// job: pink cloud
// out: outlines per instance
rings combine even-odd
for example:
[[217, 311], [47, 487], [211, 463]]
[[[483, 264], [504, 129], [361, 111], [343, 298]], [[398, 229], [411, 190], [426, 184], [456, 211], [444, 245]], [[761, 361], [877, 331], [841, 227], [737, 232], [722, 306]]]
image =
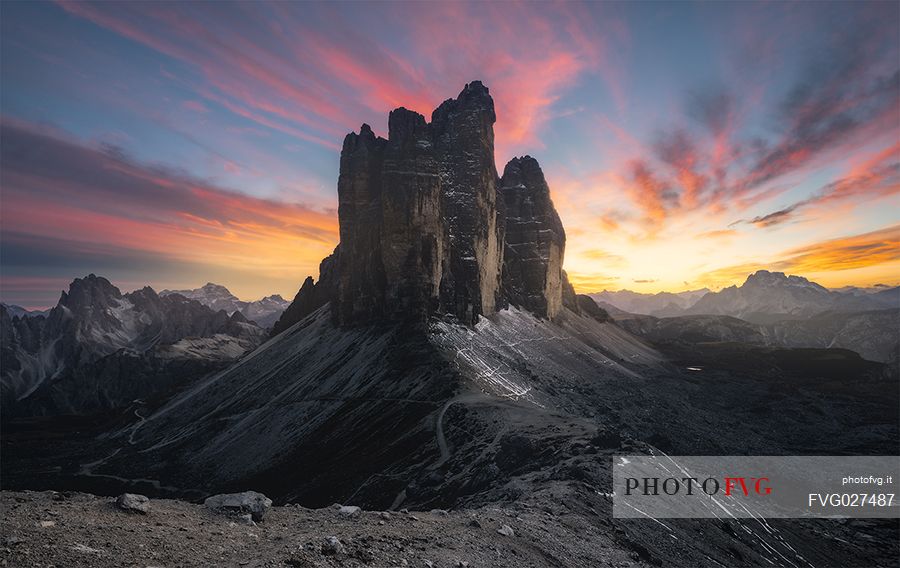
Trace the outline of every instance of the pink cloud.
[[[576, 6], [524, 4], [511, 11], [497, 4], [469, 3], [406, 5], [387, 7], [409, 25], [399, 30], [398, 40], [409, 44], [403, 54], [335, 18], [327, 34], [309, 23], [293, 5], [272, 4], [275, 17], [261, 15], [262, 10], [240, 10], [247, 33], [223, 35], [229, 26], [220, 26], [216, 15], [185, 5], [121, 4], [92, 4], [60, 0], [64, 10], [91, 21], [200, 70], [205, 81], [191, 86], [202, 98], [262, 125], [333, 149], [345, 132], [374, 117], [380, 119], [391, 109], [402, 105], [428, 115], [442, 100], [473, 79], [503, 86], [493, 90], [498, 109], [497, 140], [502, 160], [521, 149], [541, 146], [539, 133], [552, 114], [551, 109], [567, 89], [588, 73], [598, 73], [606, 82], [617, 104], [623, 105], [622, 74], [613, 63], [615, 50], [607, 44], [607, 36], [624, 46], [629, 34], [620, 20], [597, 20]], [[332, 7], [320, 6], [321, 13]]]

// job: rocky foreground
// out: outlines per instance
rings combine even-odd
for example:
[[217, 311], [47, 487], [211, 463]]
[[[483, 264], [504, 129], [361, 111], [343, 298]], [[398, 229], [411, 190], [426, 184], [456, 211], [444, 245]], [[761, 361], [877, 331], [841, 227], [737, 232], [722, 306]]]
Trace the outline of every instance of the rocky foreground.
[[637, 552], [619, 548], [606, 536], [580, 516], [559, 511], [543, 511], [528, 507], [490, 508], [463, 511], [397, 512], [362, 511], [355, 507], [312, 509], [292, 505], [271, 507], [258, 524], [246, 515], [211, 510], [203, 505], [171, 500], [150, 500], [148, 513], [121, 509], [115, 498], [68, 492], [1, 492], [2, 516], [0, 566], [109, 567], [241, 566], [252, 567], [404, 566], [443, 567], [644, 566]]

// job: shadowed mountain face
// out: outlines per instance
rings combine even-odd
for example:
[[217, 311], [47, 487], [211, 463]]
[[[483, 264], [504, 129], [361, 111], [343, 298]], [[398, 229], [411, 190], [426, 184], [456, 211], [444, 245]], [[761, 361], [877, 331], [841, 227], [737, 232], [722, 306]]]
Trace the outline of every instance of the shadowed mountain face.
[[338, 188], [341, 241], [334, 254], [322, 263], [318, 282], [305, 284], [273, 331], [280, 332], [329, 301], [336, 322], [344, 326], [383, 321], [427, 321], [430, 316], [451, 316], [469, 325], [509, 304], [522, 307], [544, 317], [553, 317], [561, 310], [565, 276], [562, 270], [565, 235], [538, 162], [531, 157], [512, 159], [500, 180], [494, 167], [493, 146], [494, 104], [487, 88], [477, 81], [467, 85], [457, 98], [446, 101], [432, 113], [431, 124], [418, 114], [400, 107], [389, 114], [389, 139], [377, 138], [367, 124], [344, 139]]
[[768, 324], [755, 324], [730, 316], [696, 315], [661, 318], [631, 315], [617, 316], [617, 322], [625, 329], [654, 343], [689, 343], [737, 342], [758, 345], [797, 348], [840, 348], [854, 351], [867, 360], [893, 364], [900, 360], [900, 335], [896, 331], [900, 313], [898, 309], [858, 312], [828, 312], [806, 319], [788, 319]]
[[0, 329], [2, 333], [2, 371], [1, 379], [4, 415], [87, 414], [117, 407], [139, 397], [156, 395], [181, 382], [223, 367], [260, 343], [264, 332], [237, 312], [232, 315], [212, 309], [176, 294], [160, 297], [149, 286], [126, 295], [104, 278], [90, 275], [82, 279], [75, 279], [54, 308], [45, 316], [13, 317], [0, 306]]
[[[401, 107], [390, 114], [388, 140], [376, 137], [367, 125], [344, 138], [338, 187], [341, 244], [320, 265], [319, 280], [307, 279], [265, 343], [225, 369], [192, 381], [172, 396], [137, 402], [80, 438], [63, 437], [38, 446], [28, 422], [5, 430], [3, 474], [15, 486], [63, 485], [108, 493], [127, 488], [157, 495], [200, 497], [221, 491], [256, 489], [278, 501], [321, 507], [340, 501], [372, 508], [492, 507], [501, 504], [547, 513], [565, 527], [574, 519], [585, 531], [568, 533], [571, 541], [603, 534], [644, 564], [693, 566], [780, 565], [787, 556], [816, 566], [823, 561], [877, 563], [897, 548], [890, 544], [861, 551], [830, 537], [816, 543], [814, 535], [832, 534], [826, 523], [801, 523], [783, 527], [740, 522], [610, 522], [611, 458], [615, 454], [664, 452], [672, 455], [891, 452], [898, 434], [896, 375], [885, 365], [862, 360], [853, 353], [823, 349], [804, 353], [745, 344], [655, 346], [612, 322], [608, 313], [586, 296], [577, 296], [562, 271], [565, 235], [537, 162], [529, 157], [513, 159], [499, 179], [493, 165], [493, 103], [486, 87], [475, 81], [433, 112], [431, 122]], [[541, 557], [537, 565], [569, 566], [574, 557], [562, 549]], [[864, 525], [859, 532], [882, 539], [885, 532]], [[99, 294], [99, 307], [119, 302]], [[602, 550], [589, 560], [602, 566]]]

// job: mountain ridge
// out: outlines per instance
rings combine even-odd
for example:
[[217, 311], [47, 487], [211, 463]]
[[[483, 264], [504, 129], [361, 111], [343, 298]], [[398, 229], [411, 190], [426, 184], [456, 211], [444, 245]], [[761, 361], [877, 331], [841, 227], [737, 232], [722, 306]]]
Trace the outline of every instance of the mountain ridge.
[[200, 288], [185, 290], [170, 290], [166, 289], [159, 292], [160, 296], [178, 294], [192, 300], [196, 300], [216, 311], [223, 310], [230, 315], [238, 311], [249, 320], [255, 322], [263, 328], [269, 328], [275, 323], [289, 304], [280, 294], [273, 294], [254, 301], [245, 301], [232, 294], [229, 289], [222, 285], [209, 282]]
[[[58, 304], [44, 316], [22, 318], [10, 316], [5, 308], [0, 308], [3, 359], [2, 382], [4, 410], [13, 413], [29, 412], [41, 414], [60, 407], [75, 413], [87, 412], [124, 402], [129, 388], [119, 384], [142, 364], [163, 374], [166, 366], [189, 360], [200, 362], [198, 368], [213, 368], [232, 361], [245, 351], [259, 345], [264, 331], [247, 321], [239, 312], [229, 316], [224, 310], [215, 311], [197, 302], [176, 294], [160, 297], [150, 286], [124, 294], [105, 278], [91, 275], [73, 280], [67, 291], [62, 291]], [[88, 394], [71, 393], [73, 381], [89, 387]], [[145, 392], [154, 391], [151, 377], [144, 386], [135, 382], [134, 386]], [[98, 365], [106, 367], [107, 378], [91, 380], [91, 373], [102, 373]], [[106, 389], [115, 389], [118, 394], [95, 398]], [[132, 369], [114, 370], [128, 361]], [[62, 393], [68, 393], [72, 400], [66, 400]]]
[[780, 319], [802, 319], [830, 311], [850, 312], [855, 311], [868, 311], [900, 307], [900, 287], [881, 285], [871, 288], [846, 287], [838, 289], [829, 289], [802, 276], [762, 269], [748, 275], [741, 285], [733, 285], [718, 291], [703, 289], [675, 293], [665, 292], [646, 294], [626, 290], [597, 292], [589, 295], [599, 302], [604, 302], [626, 313], [659, 317], [673, 317], [683, 315], [727, 315], [759, 323], [771, 323]]

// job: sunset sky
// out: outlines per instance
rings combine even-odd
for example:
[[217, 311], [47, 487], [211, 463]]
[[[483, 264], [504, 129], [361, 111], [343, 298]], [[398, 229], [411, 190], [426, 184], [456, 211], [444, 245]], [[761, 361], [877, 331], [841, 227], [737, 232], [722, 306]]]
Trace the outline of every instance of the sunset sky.
[[158, 290], [221, 283], [248, 301], [276, 292], [290, 298], [337, 243], [336, 186], [342, 137], [365, 122], [385, 136], [388, 110], [403, 105], [426, 115], [474, 78], [484, 81], [496, 101], [497, 168], [516, 155], [531, 154], [541, 162], [568, 235], [565, 266], [580, 292], [625, 288], [644, 292], [730, 286], [760, 267], [801, 274], [828, 286], [897, 284], [900, 271], [900, 4], [893, 2], [718, 3], [336, 3], [5, 2], [0, 6], [2, 241], [0, 300], [33, 308], [51, 306], [72, 278], [94, 272], [129, 290], [149, 284]]

